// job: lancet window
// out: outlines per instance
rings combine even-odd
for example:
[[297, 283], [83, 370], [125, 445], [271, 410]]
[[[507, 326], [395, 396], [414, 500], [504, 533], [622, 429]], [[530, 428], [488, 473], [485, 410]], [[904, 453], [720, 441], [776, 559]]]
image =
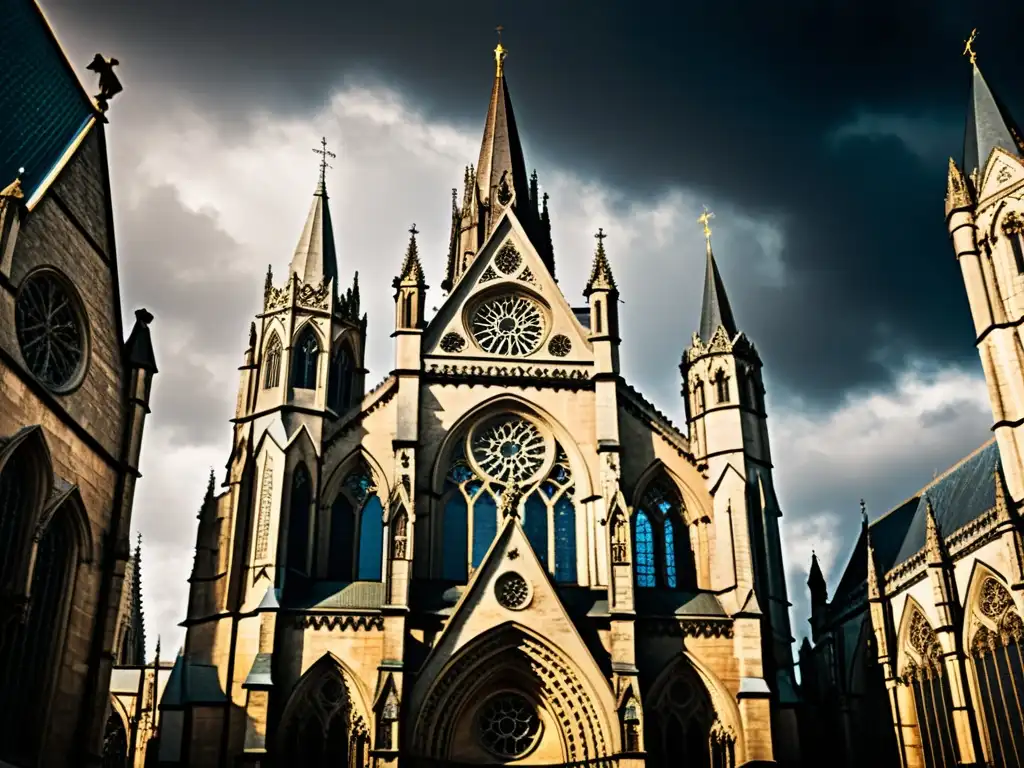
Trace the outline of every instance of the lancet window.
[[987, 739], [989, 765], [1005, 768], [1024, 764], [1024, 656], [1024, 623], [1016, 609], [1009, 591], [993, 577], [986, 577], [982, 583], [972, 609], [971, 620], [975, 628], [970, 638], [970, 653], [975, 676], [976, 709], [982, 713], [982, 737]]
[[293, 473], [289, 515], [287, 568], [308, 575], [310, 570], [309, 558], [311, 525], [311, 509], [313, 501], [313, 493], [312, 482], [308, 471], [303, 464], [298, 464]]
[[363, 461], [347, 473], [332, 504], [330, 519], [330, 539], [328, 563], [328, 579], [338, 581], [360, 580], [365, 581], [380, 581], [382, 577], [383, 543], [383, 509], [371, 471]]
[[645, 719], [645, 743], [650, 765], [667, 768], [678, 765], [710, 765], [734, 768], [734, 739], [729, 731], [716, 722], [716, 714], [706, 690], [693, 671], [681, 662], [647, 704], [646, 710], [649, 714]]
[[637, 587], [663, 587], [674, 589], [696, 589], [696, 565], [693, 550], [690, 544], [689, 529], [683, 516], [682, 500], [674, 485], [666, 478], [659, 478], [645, 488], [633, 517], [634, 541], [634, 568]]
[[315, 389], [317, 385], [320, 345], [315, 331], [308, 324], [297, 339], [292, 352], [291, 384], [294, 389]]
[[510, 503], [509, 492], [519, 489], [510, 512], [520, 515], [524, 531], [536, 555], [559, 583], [577, 582], [576, 544], [575, 485], [567, 454], [531, 421], [512, 415], [486, 421], [476, 427], [452, 452], [444, 487], [440, 556], [442, 578], [465, 582], [470, 568], [478, 568], [498, 532], [503, 503]]
[[715, 386], [716, 398], [716, 403], [725, 403], [729, 402], [729, 377], [725, 374], [724, 370], [719, 370], [715, 375], [713, 382]]
[[354, 358], [347, 345], [343, 344], [337, 350], [332, 361], [330, 386], [328, 396], [328, 404], [336, 413], [340, 413], [351, 407], [354, 393], [354, 383], [355, 369]]
[[1014, 212], [1009, 212], [1004, 220], [1003, 230], [1010, 243], [1011, 250], [1013, 254], [1016, 267], [1019, 273], [1024, 273], [1024, 218]]
[[348, 688], [339, 670], [331, 664], [321, 662], [318, 668], [310, 671], [311, 678], [302, 682], [294, 695], [301, 697], [293, 706], [282, 731], [280, 743], [280, 757], [283, 764], [307, 766], [311, 768], [356, 768], [365, 765], [369, 744], [368, 734], [364, 721], [354, 712]]
[[102, 762], [103, 768], [127, 768], [127, 732], [122, 718], [116, 710], [112, 710], [106, 724], [103, 743]]
[[912, 690], [920, 737], [927, 765], [941, 767], [958, 765], [959, 760], [955, 731], [952, 725], [952, 702], [948, 678], [942, 659], [942, 650], [934, 631], [921, 611], [915, 607], [910, 607], [911, 613], [905, 644], [906, 658], [902, 682]]
[[273, 332], [269, 341], [267, 344], [264, 356], [264, 388], [271, 388], [279, 386], [280, 381], [282, 354], [282, 344], [280, 338], [276, 332]]
[[0, 720], [0, 759], [16, 764], [33, 764], [40, 748], [53, 676], [60, 667], [60, 654], [69, 605], [66, 598], [71, 587], [72, 568], [75, 557], [75, 535], [68, 511], [58, 509], [47, 525], [37, 546], [26, 620], [15, 627], [0, 649], [0, 710], [5, 714]]

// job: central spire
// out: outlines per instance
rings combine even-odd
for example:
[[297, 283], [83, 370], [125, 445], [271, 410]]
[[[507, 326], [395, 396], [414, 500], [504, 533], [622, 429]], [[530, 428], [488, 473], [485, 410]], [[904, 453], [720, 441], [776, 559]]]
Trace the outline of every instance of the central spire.
[[326, 149], [326, 139], [322, 138], [320, 149], [312, 150], [321, 156], [318, 182], [311, 207], [294, 253], [290, 266], [290, 274], [297, 275], [304, 284], [319, 285], [329, 280], [333, 281], [335, 293], [338, 289], [338, 270], [334, 236], [325, 183], [326, 170], [331, 167], [327, 162], [328, 158], [334, 159], [336, 155]]
[[711, 229], [708, 223], [715, 215], [706, 208], [697, 221], [703, 225], [706, 244], [706, 272], [699, 334], [704, 343], [709, 343], [719, 326], [723, 327], [730, 339], [736, 334], [737, 330], [723, 282], [714, 258], [711, 243]]
[[978, 33], [975, 28], [966, 42], [963, 54], [969, 58], [972, 72], [972, 79], [964, 142], [963, 171], [969, 178], [974, 171], [983, 172], [993, 150], [998, 147], [1014, 155], [1024, 155], [1024, 138], [1005, 106], [990, 88], [982, 75], [977, 63], [977, 54], [973, 46]]

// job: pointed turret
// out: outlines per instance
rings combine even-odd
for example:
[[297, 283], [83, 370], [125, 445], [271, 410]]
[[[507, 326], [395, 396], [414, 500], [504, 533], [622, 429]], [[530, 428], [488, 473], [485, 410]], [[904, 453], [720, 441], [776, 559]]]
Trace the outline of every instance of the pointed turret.
[[989, 87], [976, 63], [976, 55], [971, 46], [975, 35], [973, 32], [966, 51], [970, 57], [972, 69], [972, 79], [966, 123], [963, 164], [964, 173], [970, 176], [976, 171], [982, 173], [993, 150], [998, 147], [1012, 154], [1024, 155], [1024, 141], [1020, 130], [1001, 101]]
[[882, 593], [882, 585], [879, 578], [878, 566], [874, 548], [870, 535], [870, 531], [866, 532], [867, 580], [868, 595], [870, 599], [877, 599], [881, 597]]
[[700, 338], [708, 344], [718, 327], [723, 327], [727, 335], [731, 339], [736, 335], [737, 329], [736, 325], [721, 276], [718, 270], [712, 251], [710, 238], [708, 231], [706, 241], [706, 269], [703, 301], [700, 322]]
[[934, 509], [930, 499], [926, 499], [926, 547], [927, 559], [929, 564], [937, 564], [943, 562], [943, 545], [942, 538], [936, 518]]
[[322, 140], [322, 150], [314, 150], [322, 155], [320, 176], [309, 212], [290, 265], [290, 275], [297, 275], [304, 284], [319, 285], [333, 280], [334, 292], [338, 291], [338, 270], [334, 236], [326, 189], [325, 176], [327, 166], [326, 158], [336, 156], [326, 150], [326, 141]]
[[827, 598], [827, 586], [821, 570], [820, 565], [815, 552], [812, 551], [812, 559], [807, 584], [811, 593], [812, 605], [816, 602], [824, 602]]
[[588, 300], [590, 308], [590, 338], [594, 346], [596, 371], [603, 373], [619, 373], [619, 357], [618, 312], [619, 294], [603, 244], [606, 236], [602, 228], [594, 235], [598, 242], [595, 252], [591, 273], [583, 294]]
[[603, 240], [606, 236], [603, 232], [603, 228], [599, 228], [598, 233], [594, 236], [599, 240], [595, 253], [590, 276], [585, 288], [583, 295], [588, 298], [594, 291], [613, 291], [617, 293], [617, 288], [603, 244]]
[[140, 532], [137, 541], [137, 545], [131, 561], [132, 574], [131, 587], [131, 644], [130, 653], [133, 658], [124, 660], [120, 663], [139, 666], [144, 663], [145, 655], [145, 631], [141, 584], [141, 541], [142, 537]]
[[396, 290], [395, 296], [396, 306], [396, 331], [411, 329], [421, 329], [424, 325], [424, 306], [426, 285], [422, 266], [419, 257], [416, 236], [418, 232], [414, 223], [410, 231], [410, 238], [400, 274], [393, 280], [393, 286]]

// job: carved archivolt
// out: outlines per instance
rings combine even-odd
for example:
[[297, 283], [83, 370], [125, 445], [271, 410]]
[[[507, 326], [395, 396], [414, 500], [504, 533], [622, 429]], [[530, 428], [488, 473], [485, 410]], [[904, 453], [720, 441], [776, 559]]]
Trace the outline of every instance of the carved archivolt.
[[978, 627], [971, 638], [970, 647], [972, 652], [982, 655], [992, 652], [1001, 646], [1024, 643], [1024, 622], [1015, 608], [1012, 597], [1007, 589], [994, 578], [986, 577], [982, 583], [974, 607], [974, 619]]
[[935, 632], [920, 609], [913, 605], [906, 637], [905, 661], [901, 680], [908, 684], [915, 679], [931, 677], [933, 675], [941, 676], [944, 672], [942, 660], [942, 649]]
[[479, 699], [485, 688], [499, 676], [522, 680], [524, 689], [532, 691], [560, 727], [566, 762], [579, 762], [607, 756], [614, 750], [611, 734], [606, 732], [605, 719], [592, 696], [590, 687], [567, 658], [538, 639], [516, 628], [507, 627], [489, 634], [468, 646], [441, 672], [420, 709], [413, 737], [413, 749], [422, 756], [443, 759], [448, 757], [455, 729], [468, 704]]

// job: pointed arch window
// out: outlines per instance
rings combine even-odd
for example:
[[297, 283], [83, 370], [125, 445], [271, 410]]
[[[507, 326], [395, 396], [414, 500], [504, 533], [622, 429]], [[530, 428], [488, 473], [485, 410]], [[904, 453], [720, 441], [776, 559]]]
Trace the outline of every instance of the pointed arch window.
[[694, 397], [695, 409], [698, 413], [702, 413], [705, 408], [705, 393], [704, 384], [700, 379], [696, 379], [694, 386]]
[[636, 584], [640, 587], [661, 587], [692, 590], [697, 588], [695, 559], [690, 540], [689, 529], [684, 518], [682, 500], [674, 484], [665, 477], [658, 477], [646, 487], [637, 506], [634, 525]]
[[0, 710], [5, 713], [0, 722], [0, 759], [17, 764], [34, 764], [41, 747], [47, 712], [54, 676], [59, 668], [67, 619], [74, 563], [76, 558], [75, 535], [70, 510], [65, 506], [55, 511], [37, 545], [27, 618], [13, 630], [0, 650]]
[[1024, 218], [1015, 212], [1011, 212], [1006, 215], [1003, 224], [1003, 230], [1009, 241], [1014, 260], [1018, 273], [1024, 273]]
[[276, 332], [272, 332], [271, 337], [267, 344], [264, 356], [264, 388], [273, 388], [279, 386], [281, 373], [282, 349], [282, 344], [280, 338]]
[[[441, 539], [438, 549], [441, 558], [440, 571], [443, 578], [458, 581], [466, 581], [470, 569], [479, 566], [497, 534], [499, 523], [498, 501], [506, 489], [504, 483], [478, 476], [466, 458], [465, 446], [461, 442], [453, 452], [444, 487]], [[522, 524], [528, 540], [537, 557], [559, 583], [577, 583], [576, 517], [574, 503], [575, 486], [568, 458], [563, 449], [556, 444], [555, 459], [550, 470], [540, 481], [525, 488], [520, 508]]]
[[331, 368], [331, 377], [328, 401], [328, 405], [337, 413], [342, 413], [352, 406], [355, 370], [354, 357], [348, 345], [343, 343], [337, 350], [333, 358]]
[[316, 333], [311, 326], [307, 325], [298, 337], [292, 351], [291, 386], [296, 389], [315, 389], [317, 385], [320, 350], [320, 345]]
[[365, 724], [352, 705], [350, 690], [340, 670], [333, 664], [322, 661], [307, 673], [308, 677], [299, 683], [293, 696], [299, 698], [288, 705], [279, 738], [281, 764], [306, 766], [318, 768], [367, 764], [368, 732]]
[[720, 369], [716, 374], [714, 380], [716, 399], [716, 403], [728, 403], [730, 398], [729, 391], [729, 379], [724, 370]]
[[127, 749], [128, 743], [127, 730], [119, 713], [112, 707], [105, 728], [102, 757], [102, 768], [127, 768]]
[[910, 606], [911, 615], [906, 638], [905, 652], [909, 658], [904, 666], [903, 682], [912, 690], [916, 717], [921, 740], [929, 765], [953, 766], [959, 763], [959, 750], [952, 726], [952, 701], [949, 680], [942, 657], [942, 650], [934, 631], [922, 612], [916, 606]]
[[365, 462], [360, 461], [355, 468], [347, 473], [331, 507], [331, 525], [328, 561], [328, 579], [336, 581], [380, 581], [382, 577], [383, 545], [383, 509], [371, 471]]
[[304, 464], [299, 463], [293, 473], [289, 515], [287, 567], [291, 570], [308, 575], [310, 571], [309, 552], [310, 552], [311, 510], [313, 499], [312, 479]]

